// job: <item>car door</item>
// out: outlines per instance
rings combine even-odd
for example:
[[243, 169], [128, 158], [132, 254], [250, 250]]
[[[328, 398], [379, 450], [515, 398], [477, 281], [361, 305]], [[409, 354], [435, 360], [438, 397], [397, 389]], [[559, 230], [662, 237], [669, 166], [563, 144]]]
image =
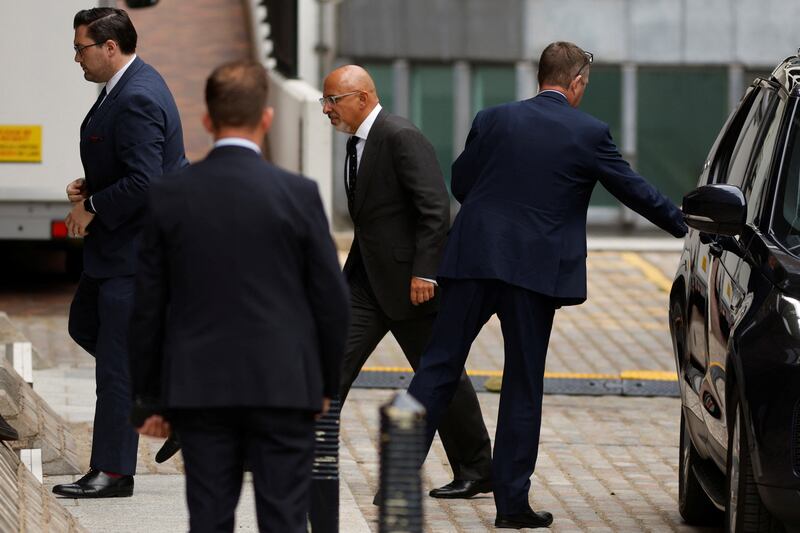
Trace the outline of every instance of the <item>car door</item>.
[[[709, 250], [711, 243], [708, 236], [691, 229], [685, 243], [685, 251], [683, 257], [688, 280], [685, 323], [686, 327], [685, 350], [684, 361], [679, 362], [681, 372], [687, 383], [683, 396], [684, 404], [695, 416], [701, 426], [692, 426], [696, 444], [704, 448], [703, 443], [708, 440], [707, 431], [704, 421], [704, 408], [701, 401], [701, 386], [709, 370], [708, 343], [708, 322], [710, 283], [712, 268], [712, 258]], [[736, 111], [730, 116], [711, 149], [699, 180], [699, 186], [721, 181], [736, 145], [736, 142], [760, 89], [750, 87], [746, 93]]]
[[786, 97], [777, 89], [763, 82], [740, 132], [727, 165], [715, 176], [718, 181], [737, 186], [743, 191], [748, 207], [746, 229], [736, 237], [718, 237], [709, 247], [710, 287], [708, 302], [708, 349], [707, 372], [700, 391], [703, 413], [711, 440], [710, 449], [721, 465], [725, 463], [728, 438], [726, 402], [726, 384], [730, 337], [738, 322], [748, 311], [752, 302], [751, 288], [754, 284], [752, 277], [761, 275], [754, 268], [746, 250], [759, 227], [765, 193], [769, 187], [768, 183], [782, 117], [786, 107]]

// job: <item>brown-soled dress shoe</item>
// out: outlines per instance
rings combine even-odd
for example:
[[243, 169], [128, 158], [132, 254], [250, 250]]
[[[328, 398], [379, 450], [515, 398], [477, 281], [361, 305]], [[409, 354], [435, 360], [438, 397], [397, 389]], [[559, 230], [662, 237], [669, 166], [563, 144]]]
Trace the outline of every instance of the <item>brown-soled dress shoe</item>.
[[462, 480], [456, 479], [451, 482], [439, 488], [433, 489], [428, 493], [432, 498], [452, 499], [465, 499], [470, 498], [478, 494], [493, 492], [491, 480]]
[[92, 469], [87, 474], [77, 481], [73, 483], [57, 485], [53, 487], [53, 493], [62, 496], [72, 498], [93, 498], [116, 497], [129, 497], [133, 495], [134, 483], [133, 476], [112, 477], [101, 471]]
[[0, 440], [9, 441], [15, 440], [19, 440], [19, 436], [17, 431], [0, 415]]
[[527, 512], [518, 514], [496, 515], [495, 528], [519, 529], [528, 528], [540, 528], [549, 527], [553, 521], [553, 517], [551, 513], [545, 511], [537, 512], [530, 509]]

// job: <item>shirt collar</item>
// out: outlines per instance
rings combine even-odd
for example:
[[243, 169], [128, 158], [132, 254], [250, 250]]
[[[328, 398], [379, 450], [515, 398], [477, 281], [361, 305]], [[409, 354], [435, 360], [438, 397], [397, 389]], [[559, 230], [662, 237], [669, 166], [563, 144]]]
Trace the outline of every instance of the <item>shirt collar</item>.
[[216, 148], [227, 146], [237, 146], [250, 149], [254, 151], [259, 154], [261, 154], [261, 150], [259, 146], [255, 143], [247, 139], [235, 137], [225, 137], [215, 141], [213, 147]]
[[359, 138], [366, 141], [370, 130], [374, 123], [378, 115], [382, 108], [382, 106], [378, 103], [375, 107], [363, 121], [357, 130], [354, 135]]
[[107, 83], [105, 87], [106, 91], [106, 94], [110, 94], [113, 89], [136, 58], [136, 54], [134, 54], [130, 60], [118, 71], [117, 71]]
[[539, 94], [548, 93], [554, 93], [560, 95], [566, 100], [568, 101], [567, 97], [563, 92], [551, 89], [547, 89], [547, 90], [540, 91]]

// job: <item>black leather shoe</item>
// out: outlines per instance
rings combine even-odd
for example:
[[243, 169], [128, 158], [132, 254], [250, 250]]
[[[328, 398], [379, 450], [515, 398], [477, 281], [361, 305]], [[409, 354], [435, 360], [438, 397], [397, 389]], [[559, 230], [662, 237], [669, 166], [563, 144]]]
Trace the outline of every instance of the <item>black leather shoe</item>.
[[93, 498], [116, 497], [129, 497], [133, 495], [134, 483], [133, 476], [112, 477], [99, 470], [92, 470], [76, 482], [68, 484], [61, 484], [53, 487], [53, 493], [62, 496], [72, 498]]
[[0, 440], [9, 441], [15, 440], [19, 440], [19, 436], [17, 431], [0, 415]]
[[163, 463], [169, 459], [181, 449], [181, 445], [176, 434], [173, 433], [164, 443], [155, 456], [156, 463]]
[[457, 479], [439, 488], [433, 489], [428, 493], [432, 498], [455, 499], [465, 499], [470, 498], [478, 494], [493, 492], [491, 480], [459, 480]]
[[527, 512], [519, 514], [497, 515], [495, 522], [495, 527], [500, 528], [514, 529], [531, 528], [540, 528], [549, 527], [553, 521], [553, 517], [551, 513], [545, 511], [537, 512], [530, 510]]

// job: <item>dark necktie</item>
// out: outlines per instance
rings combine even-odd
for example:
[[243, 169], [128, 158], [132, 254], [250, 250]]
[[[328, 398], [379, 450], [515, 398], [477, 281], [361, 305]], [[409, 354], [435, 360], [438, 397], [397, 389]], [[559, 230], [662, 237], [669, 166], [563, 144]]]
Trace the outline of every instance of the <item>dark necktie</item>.
[[87, 124], [100, 106], [104, 99], [107, 93], [106, 91], [106, 87], [104, 86], [101, 91], [96, 101], [90, 110], [88, 115]]
[[358, 163], [356, 147], [360, 139], [355, 136], [351, 136], [347, 142], [346, 188], [349, 208], [352, 215], [354, 205], [356, 185], [356, 177], [358, 169]]

